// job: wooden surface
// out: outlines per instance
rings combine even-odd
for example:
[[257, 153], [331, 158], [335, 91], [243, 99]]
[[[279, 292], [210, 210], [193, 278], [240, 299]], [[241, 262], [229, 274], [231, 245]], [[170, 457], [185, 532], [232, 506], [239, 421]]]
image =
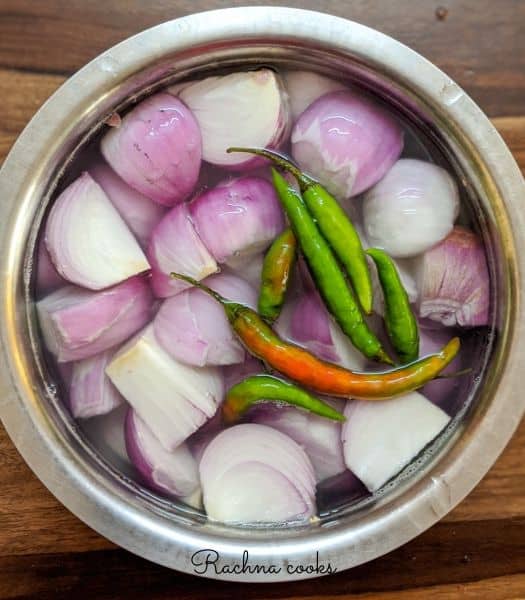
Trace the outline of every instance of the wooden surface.
[[[135, 598], [220, 599], [224, 598], [310, 600], [325, 598], [409, 599], [488, 598], [492, 600], [525, 598], [525, 423], [523, 423], [502, 456], [475, 491], [443, 521], [402, 548], [359, 568], [320, 579], [289, 584], [248, 585], [211, 582], [156, 566], [119, 549], [89, 529], [63, 508], [31, 473], [0, 427], [0, 598], [79, 598], [100, 599]], [[521, 167], [525, 171], [525, 0], [451, 0], [442, 4], [428, 0], [289, 0], [284, 4], [329, 12], [368, 24], [403, 41], [440, 66], [473, 96], [494, 122], [509, 145]], [[104, 49], [138, 31], [165, 20], [207, 8], [254, 4], [282, 4], [278, 2], [191, 0], [0, 0], [0, 162], [32, 114], [66, 77]]]

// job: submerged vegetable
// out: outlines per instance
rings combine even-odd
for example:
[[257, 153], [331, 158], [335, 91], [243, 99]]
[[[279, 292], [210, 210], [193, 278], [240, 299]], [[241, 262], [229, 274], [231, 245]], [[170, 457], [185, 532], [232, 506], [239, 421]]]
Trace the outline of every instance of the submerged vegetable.
[[287, 92], [288, 92], [292, 119], [295, 121], [314, 101], [330, 92], [338, 91], [346, 89], [345, 85], [317, 73], [299, 70], [286, 71], [283, 76]]
[[200, 462], [199, 468], [205, 509], [210, 518], [231, 523], [279, 523], [285, 521], [303, 521], [315, 514], [315, 478], [312, 465], [303, 449], [287, 436], [272, 428], [256, 424], [241, 424], [223, 431], [208, 444]]
[[459, 209], [459, 193], [455, 182], [445, 170], [435, 164], [413, 159], [400, 159], [379, 183], [367, 192], [363, 204], [364, 230], [370, 243], [385, 250], [392, 257], [411, 257], [426, 251], [444, 239], [451, 231]]
[[60, 289], [45, 297], [36, 304], [43, 337], [49, 351], [56, 356], [58, 363], [84, 359], [95, 355], [121, 343], [143, 327], [151, 318], [153, 299], [147, 281], [142, 277], [137, 276], [129, 279], [111, 288], [97, 292], [70, 286]]
[[216, 77], [209, 77], [185, 87], [178, 93], [181, 98], [193, 112], [202, 132], [203, 158], [210, 163], [237, 170], [246, 170], [256, 167], [258, 160], [248, 160], [226, 154], [228, 146], [249, 143], [258, 146], [278, 148], [289, 135], [289, 111], [286, 96], [279, 76], [271, 70], [263, 68], [255, 71], [242, 72]]
[[347, 466], [366, 486], [371, 491], [376, 491], [397, 474], [431, 442], [448, 424], [450, 420], [449, 416], [419, 393], [413, 392], [387, 402], [377, 404], [358, 401], [348, 403], [344, 413], [347, 419], [343, 427], [342, 435], [345, 461]]
[[[153, 328], [158, 342], [175, 359], [187, 364], [201, 367], [208, 365], [227, 365], [243, 362], [246, 354], [245, 350], [231, 329], [222, 308], [209, 296], [197, 288], [191, 288], [163, 301], [161, 306], [153, 322]], [[205, 279], [206, 284], [218, 292], [238, 302], [255, 308], [257, 299], [256, 294], [252, 287], [242, 279], [229, 274], [218, 274]]]
[[[360, 304], [365, 313], [370, 314], [372, 309], [373, 295], [370, 273], [359, 235], [345, 212], [335, 198], [328, 193], [318, 182], [299, 170], [295, 165], [280, 155], [272, 151], [249, 148], [230, 148], [227, 152], [248, 152], [268, 158], [278, 166], [290, 173], [296, 178], [300, 188], [304, 202], [311, 214], [320, 232], [328, 242], [334, 253], [344, 266], [349, 276]], [[290, 209], [290, 203], [285, 204], [280, 189], [284, 191], [282, 181], [276, 180], [274, 174], [274, 183], [287, 213]], [[301, 246], [305, 241], [300, 238]], [[298, 225], [292, 222], [292, 228]], [[303, 250], [309, 262], [308, 254]]]
[[453, 359], [459, 350], [460, 342], [458, 338], [453, 338], [439, 353], [426, 357], [406, 366], [379, 373], [356, 373], [334, 364], [323, 361], [298, 346], [283, 341], [252, 309], [227, 300], [202, 284], [183, 275], [173, 273], [172, 275], [196, 286], [205, 291], [222, 305], [231, 325], [248, 350], [253, 354], [284, 375], [306, 387], [323, 394], [335, 396], [361, 398], [371, 400], [385, 399], [417, 389], [438, 375]]
[[376, 266], [383, 292], [385, 311], [384, 318], [387, 332], [393, 347], [403, 363], [411, 362], [417, 359], [419, 355], [419, 335], [417, 321], [410, 305], [408, 296], [404, 288], [394, 262], [386, 253], [379, 249], [372, 248], [367, 250], [367, 254], [372, 258]]
[[117, 211], [102, 189], [88, 173], [84, 173], [59, 195], [50, 212], [46, 227], [45, 241], [54, 265], [62, 277], [71, 282], [86, 288], [97, 290], [109, 287], [144, 271], [149, 270], [150, 266], [138, 243]]
[[384, 176], [400, 155], [403, 147], [403, 133], [397, 122], [380, 106], [364, 96], [352, 91], [340, 91], [324, 95], [309, 106], [301, 115], [294, 126], [291, 137], [293, 157], [304, 170], [312, 174], [316, 178], [337, 198], [344, 199], [361, 193], [376, 183]]
[[420, 289], [419, 316], [437, 321], [447, 326], [473, 327], [487, 325], [489, 320], [490, 288], [488, 268], [482, 243], [478, 236], [465, 228], [456, 226], [448, 237], [421, 257], [418, 270], [418, 281]]
[[193, 114], [180, 100], [166, 93], [161, 92], [147, 98], [141, 102], [123, 117], [120, 127], [113, 127], [104, 136], [101, 143], [101, 152], [109, 164], [125, 182], [149, 198], [165, 206], [172, 206], [185, 200], [192, 192], [198, 179], [202, 153], [201, 132]]
[[261, 316], [271, 323], [279, 316], [284, 302], [295, 260], [296, 252], [296, 239], [291, 229], [287, 229], [279, 235], [272, 244], [265, 257], [262, 270], [262, 279], [258, 302], [258, 311]]
[[35, 282], [38, 295], [41, 296], [51, 292], [67, 284], [66, 280], [59, 274], [54, 265], [47, 249], [45, 245], [44, 238], [41, 238], [38, 243], [38, 247], [36, 255], [36, 282]]
[[213, 367], [193, 368], [177, 361], [167, 354], [157, 342], [151, 326], [148, 326], [117, 353], [107, 367], [106, 372], [116, 387], [168, 451], [172, 451], [215, 414], [223, 396], [223, 382], [219, 370]]
[[245, 379], [233, 387], [227, 392], [225, 401], [222, 408], [224, 418], [227, 423], [232, 423], [238, 420], [252, 405], [264, 401], [274, 401], [294, 405], [320, 416], [341, 422], [345, 418], [329, 405], [295, 385], [270, 375], [255, 375]]

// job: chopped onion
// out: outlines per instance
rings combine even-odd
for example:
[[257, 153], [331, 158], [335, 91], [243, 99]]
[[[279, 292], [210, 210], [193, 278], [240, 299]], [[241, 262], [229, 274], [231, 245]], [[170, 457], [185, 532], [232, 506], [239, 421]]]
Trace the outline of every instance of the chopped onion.
[[223, 371], [224, 377], [225, 389], [228, 390], [249, 376], [265, 372], [264, 366], [262, 362], [251, 355], [247, 354], [244, 362], [239, 364], [232, 365], [224, 367]]
[[195, 498], [200, 487], [197, 463], [184, 442], [171, 451], [167, 451], [161, 444], [146, 424], [134, 410], [130, 409], [126, 418], [125, 433], [126, 449], [130, 459], [148, 486], [155, 490], [172, 497]]
[[158, 93], [140, 102], [123, 118], [120, 127], [110, 129], [103, 138], [101, 144], [101, 152], [109, 164], [125, 182], [149, 198], [163, 205], [172, 206], [185, 200], [192, 192], [198, 179], [202, 153], [201, 134], [195, 118], [189, 109], [178, 99], [167, 93]]
[[239, 260], [235, 260], [231, 259], [227, 264], [226, 271], [240, 277], [249, 283], [258, 294], [260, 289], [264, 256], [263, 252], [249, 257], [239, 257]]
[[364, 498], [370, 494], [362, 482], [350, 470], [346, 469], [344, 471], [319, 483], [317, 489], [317, 501], [319, 506], [322, 511], [332, 510], [357, 501]]
[[170, 451], [175, 448], [215, 414], [218, 404], [223, 400], [223, 382], [220, 372], [215, 368], [210, 367], [197, 369], [178, 362], [165, 352], [155, 338], [152, 326], [148, 326], [117, 353], [107, 367], [106, 372], [117, 388], [148, 426], [166, 449]]
[[67, 362], [91, 357], [121, 343], [143, 327], [150, 319], [153, 299], [147, 281], [142, 277], [137, 276], [129, 279], [111, 288], [99, 292], [95, 292], [72, 286], [68, 286], [56, 291], [39, 301], [37, 307], [40, 325], [46, 346], [57, 358], [58, 362]]
[[289, 110], [287, 98], [280, 77], [271, 70], [265, 68], [254, 71], [234, 73], [223, 76], [210, 77], [185, 87], [178, 94], [194, 113], [202, 133], [203, 159], [213, 164], [238, 170], [249, 169], [262, 162], [257, 158], [247, 158], [245, 154], [233, 153], [228, 155], [225, 150], [232, 146], [264, 147], [278, 149], [288, 136], [289, 130]]
[[174, 295], [189, 287], [187, 283], [170, 277], [170, 272], [178, 272], [200, 280], [214, 273], [218, 270], [217, 264], [212, 256], [201, 240], [192, 223], [187, 204], [182, 204], [172, 209], [160, 222], [153, 231], [147, 253], [152, 267], [152, 289], [157, 297], [166, 297]]
[[487, 325], [489, 320], [490, 287], [488, 270], [482, 241], [473, 233], [462, 227], [456, 226], [446, 239], [420, 257], [418, 268], [418, 280], [420, 291], [419, 316], [439, 322], [447, 326], [473, 327]]
[[348, 91], [339, 91], [322, 96], [309, 106], [298, 119], [293, 129], [291, 138], [293, 156], [301, 168], [316, 178], [338, 198], [343, 199], [359, 194], [379, 181], [399, 157], [403, 147], [403, 133], [399, 125], [383, 108], [361, 95]]
[[[250, 412], [249, 421], [272, 427], [287, 435], [296, 442], [304, 449], [311, 461], [315, 472], [317, 481], [321, 481], [344, 471], [346, 467], [344, 462], [341, 438], [341, 423], [324, 418], [304, 410], [291, 406], [278, 405], [273, 403], [266, 403], [255, 406]], [[345, 402], [338, 400], [323, 398], [323, 400], [341, 412]]]
[[367, 192], [363, 204], [364, 230], [370, 244], [382, 248], [393, 257], [410, 257], [423, 253], [444, 239], [451, 231], [459, 210], [459, 194], [455, 181], [445, 170], [434, 164], [414, 159], [400, 159], [379, 183]]
[[286, 71], [283, 75], [285, 86], [288, 93], [292, 120], [295, 121], [314, 101], [328, 93], [347, 89], [343, 84], [311, 71]]
[[62, 192], [54, 203], [47, 221], [45, 242], [53, 262], [59, 273], [68, 281], [93, 290], [103, 289], [149, 269], [150, 265], [136, 240], [119, 214], [102, 189], [88, 173], [84, 173]]
[[284, 228], [284, 217], [274, 188], [268, 181], [257, 177], [243, 177], [225, 182], [197, 197], [190, 204], [191, 215], [196, 231], [217, 262], [221, 263], [234, 259], [245, 258], [259, 253], [267, 248], [275, 238]]
[[347, 419], [343, 425], [342, 436], [345, 462], [347, 467], [373, 492], [380, 488], [403, 469], [414, 458], [446, 427], [450, 420], [448, 415], [416, 391], [402, 396], [382, 402], [354, 401], [348, 403], [344, 413]]
[[305, 520], [315, 513], [315, 480], [312, 466], [305, 452], [289, 437], [272, 428], [256, 424], [242, 424], [225, 430], [214, 438], [207, 447], [199, 465], [205, 508], [210, 518], [226, 522], [278, 522], [294, 520]]
[[60, 275], [56, 269], [50, 257], [43, 238], [41, 238], [38, 244], [38, 248], [36, 258], [36, 293], [39, 297], [55, 290], [60, 287], [64, 286], [67, 282]]
[[69, 392], [69, 402], [72, 415], [76, 418], [87, 418], [108, 413], [118, 406], [123, 402], [123, 398], [105, 373], [105, 369], [115, 351], [112, 349], [74, 363]]
[[165, 214], [165, 209], [128, 185], [108, 166], [101, 161], [89, 168], [89, 173], [100, 186], [122, 217], [143, 248], [147, 247], [152, 231]]
[[[196, 288], [192, 288], [164, 301], [153, 322], [153, 326], [156, 337], [161, 346], [175, 359], [190, 365], [200, 366], [213, 365], [226, 365], [244, 362], [246, 352], [229, 324], [222, 306], [204, 292]], [[257, 304], [257, 295], [251, 286], [240, 278], [227, 274], [219, 274], [206, 279], [205, 283], [224, 297], [255, 309]]]

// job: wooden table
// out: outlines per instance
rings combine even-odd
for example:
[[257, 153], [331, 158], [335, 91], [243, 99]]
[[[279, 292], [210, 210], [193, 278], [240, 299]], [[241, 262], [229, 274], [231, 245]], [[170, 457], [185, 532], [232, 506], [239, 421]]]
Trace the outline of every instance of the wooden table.
[[[304, 599], [364, 597], [368, 599], [525, 598], [525, 423], [523, 423], [502, 456], [475, 491], [444, 520], [402, 548], [361, 567], [329, 577], [290, 584], [248, 585], [209, 581], [171, 571], [149, 563], [118, 548], [88, 528], [61, 506], [31, 473], [0, 426], [0, 598], [89, 598], [95, 600], [115, 598], [183, 598]], [[443, 6], [431, 0], [286, 0], [285, 4], [333, 13], [370, 25], [408, 44], [442, 68], [464, 88], [488, 114], [509, 145], [522, 169], [525, 165], [525, 0], [443, 0]], [[72, 73], [107, 47], [134, 33], [165, 20], [208, 8], [264, 3], [239, 0], [0, 0], [0, 161], [4, 158], [19, 132], [44, 100]]]

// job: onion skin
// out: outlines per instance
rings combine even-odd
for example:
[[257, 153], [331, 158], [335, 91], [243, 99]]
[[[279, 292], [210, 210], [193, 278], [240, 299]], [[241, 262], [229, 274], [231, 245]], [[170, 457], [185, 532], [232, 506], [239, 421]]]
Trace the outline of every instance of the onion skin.
[[138, 276], [129, 279], [111, 288], [97, 292], [90, 291], [73, 286], [68, 286], [56, 291], [40, 300], [37, 304], [40, 325], [46, 346], [56, 357], [58, 362], [66, 362], [88, 358], [115, 346], [123, 342], [141, 328], [150, 320], [153, 300], [147, 281], [142, 277]]
[[239, 155], [227, 155], [226, 148], [250, 143], [259, 147], [279, 148], [288, 137], [290, 126], [288, 100], [280, 77], [271, 70], [265, 68], [254, 71], [233, 73], [225, 76], [210, 77], [184, 87], [178, 91], [180, 97], [193, 112], [201, 129], [203, 149], [203, 159], [208, 162], [226, 168], [241, 171], [249, 170], [259, 165], [263, 161]]
[[304, 521], [315, 513], [315, 480], [312, 466], [305, 452], [291, 439], [278, 431], [266, 426], [250, 423], [235, 426], [220, 433], [206, 447], [199, 466], [205, 508], [210, 518], [228, 522], [265, 522]]
[[414, 159], [400, 159], [377, 185], [368, 191], [363, 202], [364, 231], [371, 246], [382, 248], [393, 258], [413, 257], [425, 252], [444, 239], [451, 232], [459, 211], [459, 191], [453, 178], [442, 168], [434, 164]]
[[197, 464], [186, 444], [182, 444], [169, 453], [159, 442], [146, 424], [133, 409], [129, 409], [125, 424], [125, 437], [127, 454], [148, 487], [170, 497], [190, 497], [198, 492], [200, 485]]
[[379, 181], [399, 157], [403, 147], [403, 133], [397, 122], [382, 108], [367, 98], [349, 91], [339, 91], [322, 96], [310, 105], [301, 115], [296, 122], [291, 134], [292, 154], [303, 171], [314, 177], [330, 192], [339, 199], [344, 199], [361, 193]]
[[269, 182], [261, 178], [248, 176], [225, 182], [197, 197], [190, 204], [191, 217], [200, 238], [218, 263], [223, 263], [233, 259], [245, 258], [263, 252], [284, 228], [284, 217], [275, 190]]
[[72, 415], [76, 418], [87, 418], [108, 413], [124, 402], [122, 397], [105, 373], [105, 368], [113, 355], [115, 350], [109, 350], [100, 354], [74, 363], [72, 377], [69, 390], [69, 402]]
[[288, 93], [290, 106], [291, 115], [294, 122], [315, 100], [329, 93], [348, 89], [343, 84], [313, 72], [307, 71], [294, 70], [292, 71], [286, 71], [283, 75], [285, 86]]
[[483, 244], [477, 235], [460, 226], [456, 226], [446, 239], [423, 255], [418, 266], [418, 280], [420, 288], [419, 317], [427, 318], [447, 326], [474, 327], [487, 325], [489, 321], [490, 295], [490, 282]]
[[155, 295], [161, 298], [172, 296], [189, 287], [186, 283], [169, 277], [171, 272], [176, 271], [191, 275], [196, 279], [200, 280], [218, 271], [218, 265], [202, 241], [195, 229], [190, 216], [187, 204], [182, 204], [169, 211], [152, 232], [151, 238], [147, 253], [152, 269], [151, 285]]
[[70, 282], [92, 290], [104, 289], [145, 271], [149, 270], [150, 266], [138, 243], [117, 211], [102, 189], [88, 173], [84, 172], [58, 196], [52, 208], [46, 224], [45, 243], [54, 265], [62, 277]]
[[191, 111], [178, 99], [167, 93], [160, 92], [142, 101], [123, 117], [120, 128], [111, 128], [101, 140], [101, 151], [107, 162], [126, 183], [147, 197], [165, 206], [173, 206], [187, 199], [197, 183], [202, 155], [202, 142], [199, 127]]
[[89, 173], [100, 186], [117, 210], [139, 242], [142, 248], [146, 248], [154, 228], [164, 216], [166, 211], [162, 206], [154, 202], [130, 186], [115, 173], [109, 166], [101, 161], [89, 168]]
[[[231, 328], [222, 307], [205, 293], [194, 287], [164, 301], [155, 318], [153, 324], [156, 338], [163, 348], [175, 359], [190, 365], [201, 367], [209, 365], [226, 365], [244, 362], [246, 352]], [[205, 279], [206, 285], [228, 298], [254, 308], [257, 302], [257, 294], [246, 281], [228, 274], [218, 274]]]

